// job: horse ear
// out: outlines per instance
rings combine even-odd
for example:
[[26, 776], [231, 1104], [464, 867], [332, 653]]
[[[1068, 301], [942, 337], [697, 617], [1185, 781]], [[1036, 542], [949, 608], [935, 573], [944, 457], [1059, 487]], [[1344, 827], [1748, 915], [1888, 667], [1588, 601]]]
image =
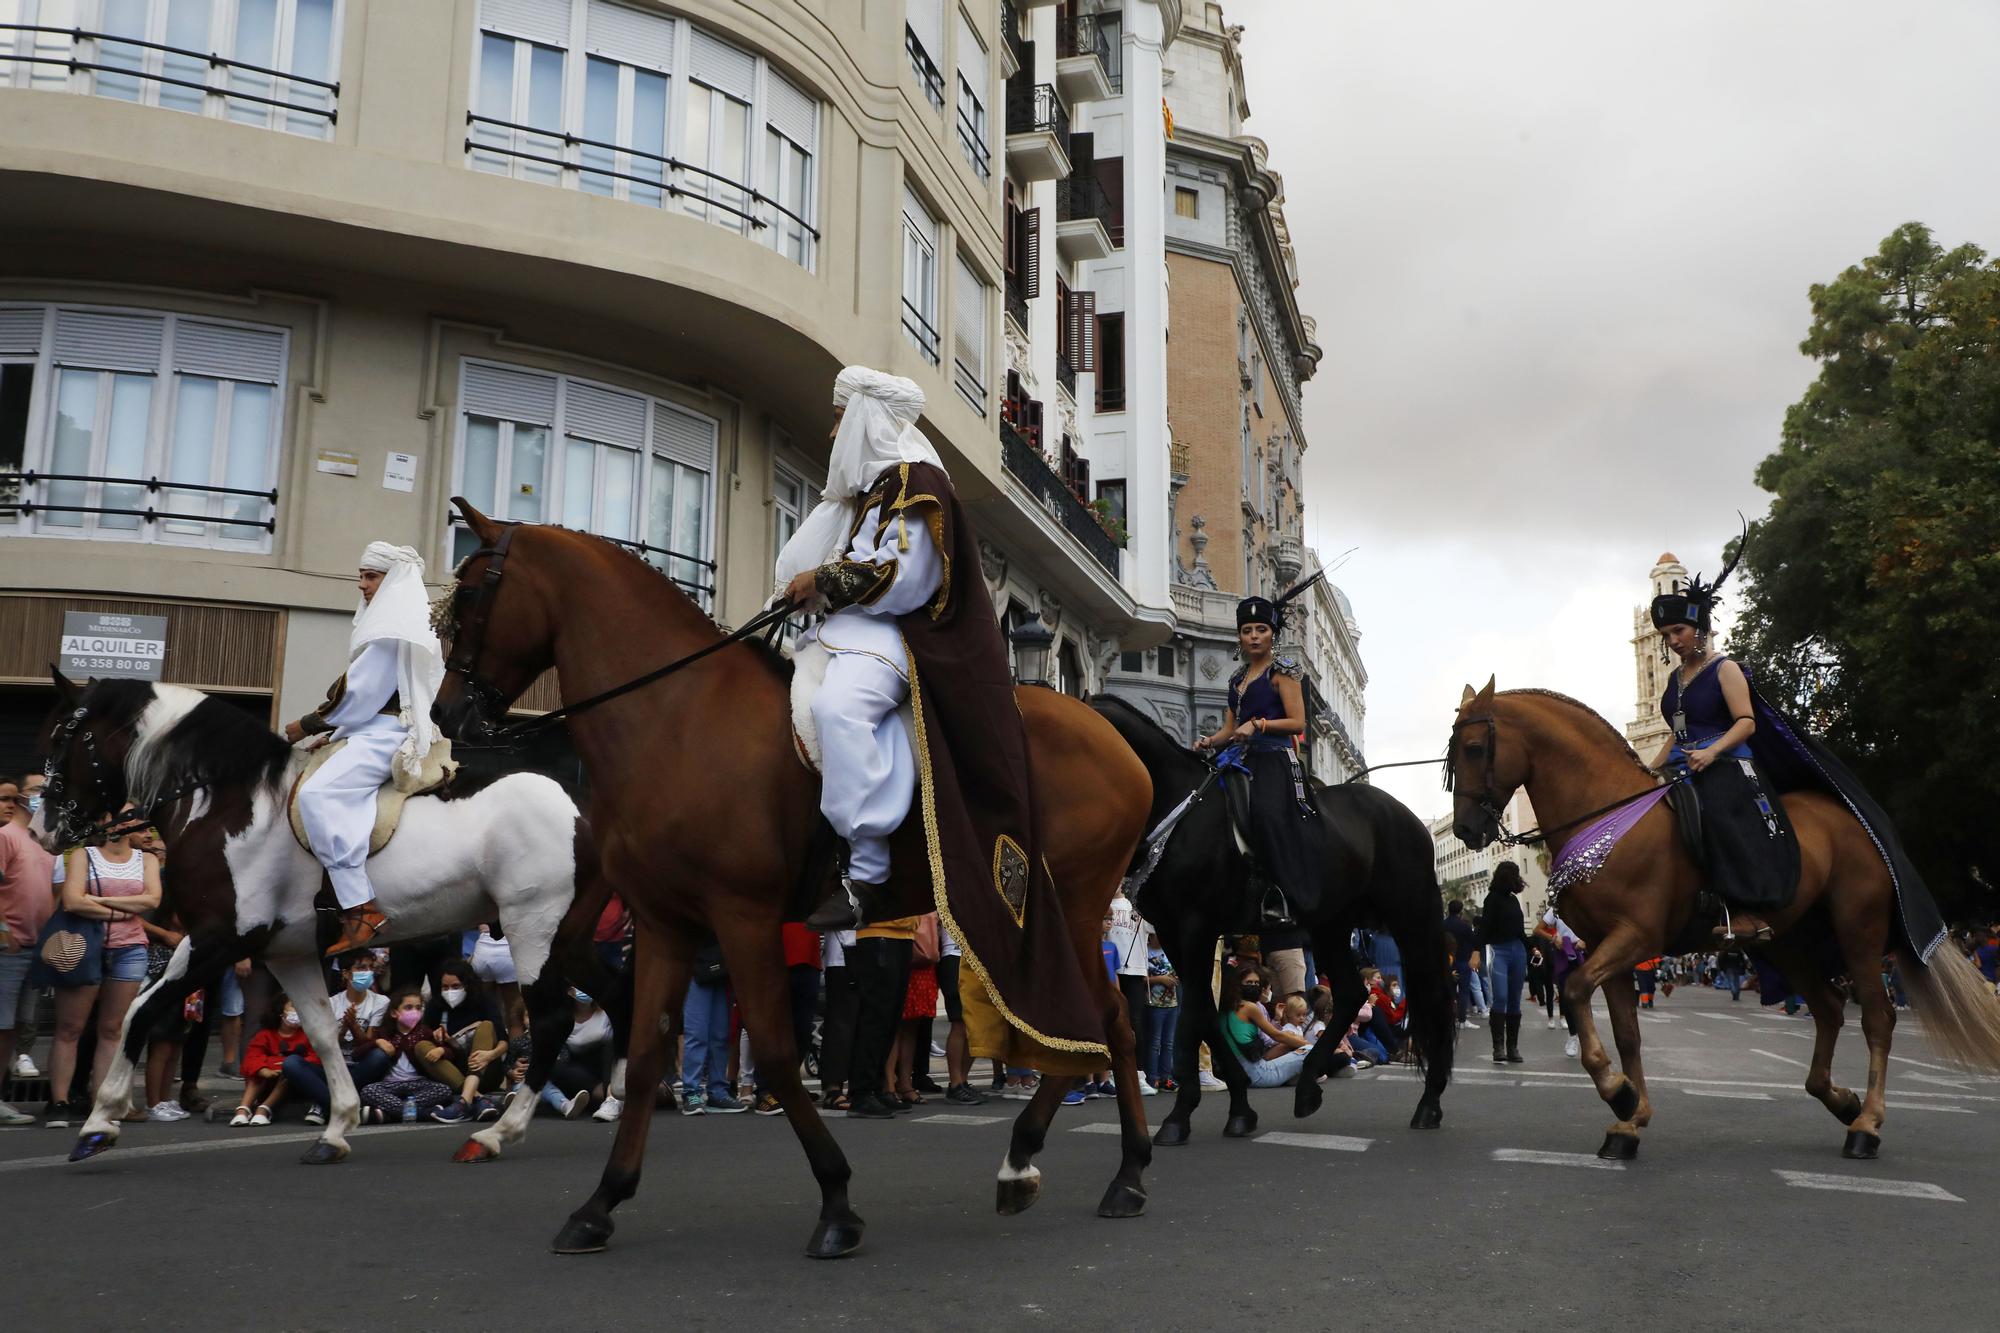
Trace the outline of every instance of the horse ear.
[[1497, 675], [1490, 675], [1487, 684], [1481, 689], [1476, 697], [1481, 701], [1490, 702], [1495, 692]]
[[500, 531], [500, 526], [479, 511], [461, 496], [453, 496], [450, 501], [458, 510], [468, 526], [478, 538], [482, 545], [491, 545], [496, 541]]
[[51, 679], [65, 707], [73, 706], [76, 702], [80, 692], [78, 687], [64, 676], [56, 665], [50, 664]]
[[1469, 683], [1463, 686], [1462, 694], [1460, 704], [1461, 709], [1473, 702], [1477, 694]]

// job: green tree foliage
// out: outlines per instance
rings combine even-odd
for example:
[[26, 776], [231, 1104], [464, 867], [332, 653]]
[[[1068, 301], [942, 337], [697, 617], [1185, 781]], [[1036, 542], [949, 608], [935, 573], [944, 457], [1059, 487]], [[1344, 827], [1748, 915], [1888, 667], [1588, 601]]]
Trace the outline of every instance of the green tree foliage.
[[1892, 816], [1947, 911], [1994, 910], [1974, 886], [1975, 866], [1992, 882], [2000, 868], [2000, 266], [1970, 244], [1944, 251], [1922, 224], [1908, 223], [1884, 240], [1877, 254], [1810, 291], [1813, 324], [1800, 349], [1819, 363], [1819, 376], [1786, 414], [1781, 446], [1760, 464], [1755, 480], [1775, 496], [1769, 516], [1752, 527], [1744, 563], [1749, 581], [1737, 630], [1738, 647], [1758, 669], [1760, 683], [1847, 757]]

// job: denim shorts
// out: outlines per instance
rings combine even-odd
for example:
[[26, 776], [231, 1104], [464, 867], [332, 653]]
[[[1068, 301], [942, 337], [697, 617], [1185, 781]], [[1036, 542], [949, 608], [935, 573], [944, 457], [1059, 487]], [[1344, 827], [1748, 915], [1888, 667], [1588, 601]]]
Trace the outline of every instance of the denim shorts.
[[25, 947], [15, 952], [0, 954], [0, 1032], [10, 1031], [17, 1026], [20, 1002], [28, 987], [28, 979], [35, 953], [32, 947]]
[[105, 949], [103, 955], [103, 970], [102, 981], [107, 982], [145, 982], [147, 970], [147, 947], [143, 944], [132, 945]]
[[246, 1009], [241, 984], [236, 975], [235, 968], [232, 966], [224, 970], [218, 985], [220, 1014], [226, 1018], [241, 1017]]

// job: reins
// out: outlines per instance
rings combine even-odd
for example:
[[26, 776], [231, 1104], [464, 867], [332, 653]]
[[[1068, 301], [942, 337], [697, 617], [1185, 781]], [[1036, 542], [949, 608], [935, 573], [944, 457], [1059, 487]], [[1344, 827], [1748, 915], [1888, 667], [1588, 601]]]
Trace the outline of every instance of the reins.
[[[1546, 841], [1551, 835], [1563, 832], [1596, 817], [1649, 797], [1661, 789], [1658, 785], [1612, 802], [1551, 828], [1539, 828], [1516, 834], [1502, 834], [1498, 841], [1508, 846], [1523, 846]], [[1663, 786], [1670, 788], [1687, 783], [1691, 779], [1677, 775], [1667, 779]]]

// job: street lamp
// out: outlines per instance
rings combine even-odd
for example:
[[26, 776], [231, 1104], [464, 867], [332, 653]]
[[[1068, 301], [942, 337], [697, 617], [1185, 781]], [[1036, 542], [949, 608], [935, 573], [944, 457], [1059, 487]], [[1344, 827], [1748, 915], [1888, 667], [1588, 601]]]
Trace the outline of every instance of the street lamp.
[[1015, 678], [1017, 683], [1048, 686], [1047, 667], [1049, 655], [1055, 636], [1042, 622], [1038, 615], [1032, 613], [1011, 630], [1008, 637], [1013, 647], [1015, 660]]

